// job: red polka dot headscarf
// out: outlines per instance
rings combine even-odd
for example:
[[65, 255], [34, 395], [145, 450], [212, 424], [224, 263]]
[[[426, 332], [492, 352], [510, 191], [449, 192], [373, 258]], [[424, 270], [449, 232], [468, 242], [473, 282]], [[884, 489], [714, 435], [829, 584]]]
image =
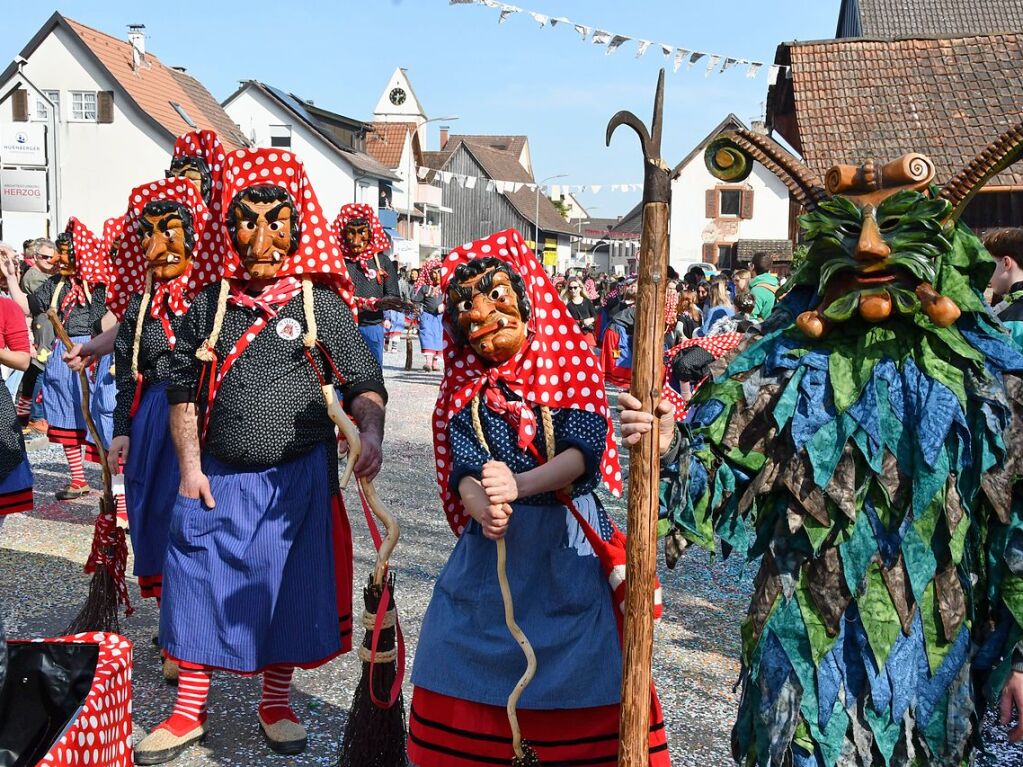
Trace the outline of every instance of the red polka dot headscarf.
[[[447, 439], [447, 427], [450, 420], [487, 386], [496, 387], [499, 380], [527, 403], [599, 413], [607, 422], [607, 438], [600, 468], [602, 481], [615, 496], [622, 494], [622, 475], [601, 371], [589, 346], [539, 262], [516, 230], [506, 230], [452, 250], [442, 265], [442, 289], [446, 292], [456, 266], [478, 258], [493, 257], [505, 262], [522, 277], [531, 308], [526, 341], [520, 353], [502, 365], [495, 367], [484, 364], [467, 344], [456, 343], [445, 319], [445, 369], [433, 421], [437, 477], [448, 522], [457, 535], [461, 533], [470, 518], [457, 495], [448, 489], [451, 466], [451, 453]], [[536, 433], [535, 418], [527, 407], [524, 423], [520, 422], [520, 446], [524, 437], [531, 442]]]
[[[373, 256], [386, 250], [390, 247], [390, 242], [374, 210], [370, 205], [362, 203], [350, 203], [343, 206], [333, 223], [333, 228], [344, 258], [361, 262], [365, 262]], [[351, 252], [346, 242], [344, 235], [345, 226], [350, 222], [356, 220], [365, 220], [370, 226], [371, 237], [366, 249], [357, 255]]]
[[[257, 186], [271, 185], [283, 188], [289, 195], [294, 205], [293, 216], [297, 217], [300, 232], [298, 245], [295, 251], [285, 259], [277, 274], [277, 278], [331, 276], [330, 282], [348, 305], [353, 306], [353, 287], [331, 225], [325, 218], [320, 204], [302, 163], [293, 153], [274, 148], [239, 149], [229, 154], [224, 166], [222, 203], [225, 219], [230, 213], [231, 202], [245, 189]], [[226, 231], [222, 251], [222, 274], [223, 278], [246, 280], [250, 278]]]
[[185, 157], [198, 157], [204, 160], [211, 177], [211, 190], [210, 207], [219, 207], [219, 194], [222, 188], [221, 184], [223, 167], [226, 157], [224, 150], [215, 132], [208, 130], [200, 130], [183, 134], [176, 139], [173, 151], [173, 158], [177, 159]]
[[[442, 267], [442, 260], [438, 258], [429, 258], [419, 268], [417, 279], [412, 288], [413, 293], [424, 287], [434, 290], [431, 276], [434, 271]], [[435, 291], [440, 292], [440, 288], [438, 286]]]
[[76, 276], [91, 287], [100, 284], [106, 285], [109, 281], [110, 277], [107, 259], [102, 240], [83, 223], [72, 215], [68, 221], [65, 232], [71, 234], [74, 252], [76, 271]]
[[180, 203], [191, 213], [195, 239], [192, 265], [179, 278], [154, 286], [154, 293], [160, 293], [160, 300], [151, 301], [151, 310], [155, 317], [166, 304], [175, 315], [183, 314], [187, 310], [192, 298], [204, 287], [217, 279], [219, 270], [216, 255], [203, 246], [203, 236], [209, 224], [211, 216], [194, 184], [185, 178], [171, 178], [156, 181], [136, 187], [130, 195], [122, 246], [110, 261], [114, 277], [107, 299], [107, 307], [121, 320], [132, 296], [143, 292], [147, 270], [145, 251], [139, 231], [139, 222], [148, 203], [157, 200], [170, 200]]
[[103, 228], [102, 243], [103, 251], [108, 257], [116, 242], [122, 237], [124, 230], [124, 222], [125, 216], [121, 216], [108, 218], [104, 223]]

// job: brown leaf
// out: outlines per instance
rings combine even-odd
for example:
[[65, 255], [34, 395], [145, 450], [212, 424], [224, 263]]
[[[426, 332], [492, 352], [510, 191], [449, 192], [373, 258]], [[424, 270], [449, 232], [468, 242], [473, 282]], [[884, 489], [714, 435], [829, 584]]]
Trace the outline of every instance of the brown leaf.
[[811, 600], [821, 616], [828, 635], [833, 638], [838, 635], [845, 611], [851, 599], [845, 580], [840, 557], [837, 548], [827, 547], [821, 550], [820, 555], [810, 560], [807, 565], [807, 585]]
[[891, 568], [881, 567], [881, 575], [885, 582], [895, 608], [898, 614], [903, 632], [907, 637], [910, 633], [916, 608], [901, 552]]
[[814, 481], [812, 468], [807, 459], [800, 456], [795, 456], [786, 463], [781, 475], [781, 480], [805, 511], [824, 527], [828, 527], [832, 524], [826, 509], [824, 494]]
[[844, 449], [843, 454], [825, 490], [827, 494], [835, 503], [845, 516], [854, 522], [856, 517], [855, 462], [851, 446], [847, 444]]
[[751, 620], [755, 637], [759, 638], [770, 615], [774, 605], [782, 590], [780, 578], [772, 554], [768, 552], [763, 555], [761, 567], [757, 574], [754, 584], [754, 591], [749, 610], [749, 616]]
[[934, 578], [936, 602], [941, 620], [945, 638], [949, 642], [955, 641], [966, 615], [966, 600], [959, 578], [956, 566], [950, 562], [939, 568]]
[[961, 498], [957, 489], [954, 474], [948, 478], [946, 493], [946, 502], [945, 506], [948, 528], [950, 535], [954, 534], [964, 514], [964, 511], [961, 504]]
[[902, 507], [911, 487], [911, 481], [900, 469], [897, 459], [887, 448], [884, 452], [881, 472], [877, 477], [878, 482], [885, 493], [892, 507]]

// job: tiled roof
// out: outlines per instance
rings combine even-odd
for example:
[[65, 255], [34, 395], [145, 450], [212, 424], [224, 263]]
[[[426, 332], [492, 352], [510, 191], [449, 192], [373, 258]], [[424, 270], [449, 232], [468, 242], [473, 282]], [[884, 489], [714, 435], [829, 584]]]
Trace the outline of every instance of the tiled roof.
[[926, 36], [948, 38], [1004, 32], [1023, 31], [1023, 0], [852, 0], [845, 0], [842, 11], [859, 12], [859, 35], [865, 37], [897, 38], [901, 37]]
[[496, 151], [509, 152], [516, 156], [520, 155], [529, 137], [522, 135], [485, 135], [451, 134], [445, 147], [455, 149], [459, 141], [486, 146]]
[[[948, 39], [919, 39], [896, 41], [842, 40], [784, 44], [779, 47], [776, 64], [791, 64], [791, 79], [782, 79], [769, 93], [768, 121], [802, 156], [805, 162], [823, 178], [829, 168], [836, 163], [858, 163], [872, 157], [884, 163], [909, 152], [921, 152], [935, 162], [938, 182], [944, 182], [968, 163], [998, 135], [1021, 120], [1023, 104], [1023, 34], [1012, 33]], [[993, 178], [991, 185], [1023, 186], [1023, 167], [1014, 166]]]
[[385, 167], [393, 169], [397, 168], [401, 160], [406, 138], [410, 131], [415, 133], [417, 127], [415, 123], [409, 122], [373, 122], [366, 138], [366, 151]]
[[[198, 81], [165, 65], [151, 52], [145, 53], [145, 63], [137, 71], [132, 69], [132, 48], [127, 41], [111, 36], [70, 19], [64, 19], [70, 28], [96, 57], [139, 108], [174, 137], [198, 128], [215, 130], [227, 148], [247, 147], [248, 142], [220, 105]], [[172, 102], [179, 104], [196, 125], [189, 125], [173, 106]]]
[[791, 261], [793, 249], [791, 241], [786, 239], [780, 240], [768, 240], [738, 239], [737, 244], [736, 255], [739, 262], [749, 262], [756, 252], [765, 252], [780, 261]]

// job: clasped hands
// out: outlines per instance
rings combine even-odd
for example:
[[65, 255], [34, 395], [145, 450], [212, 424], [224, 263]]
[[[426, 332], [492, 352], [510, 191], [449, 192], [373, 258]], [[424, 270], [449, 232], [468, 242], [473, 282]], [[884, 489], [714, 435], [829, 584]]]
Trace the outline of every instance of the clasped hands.
[[470, 515], [480, 523], [484, 537], [497, 541], [505, 536], [512, 513], [511, 503], [519, 497], [519, 489], [516, 476], [506, 464], [499, 461], [492, 460], [484, 464], [480, 481], [467, 476], [460, 484], [460, 490], [463, 502]]

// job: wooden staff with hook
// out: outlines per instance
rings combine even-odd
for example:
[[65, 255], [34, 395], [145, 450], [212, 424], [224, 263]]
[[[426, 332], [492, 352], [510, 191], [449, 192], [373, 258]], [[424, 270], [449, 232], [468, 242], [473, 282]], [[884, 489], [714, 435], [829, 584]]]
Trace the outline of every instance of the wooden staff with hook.
[[[649, 738], [651, 699], [654, 594], [656, 573], [656, 540], [660, 462], [657, 433], [655, 428], [631, 448], [628, 507], [627, 584], [622, 653], [623, 661], [619, 767], [646, 767], [649, 763]], [[653, 413], [659, 403], [663, 370], [663, 343], [665, 294], [668, 264], [668, 235], [670, 204], [670, 170], [661, 157], [663, 98], [665, 72], [662, 68], [659, 74], [650, 131], [632, 112], [620, 111], [609, 122], [605, 136], [608, 146], [616, 127], [626, 125], [639, 135], [644, 156], [643, 223], [638, 277], [631, 393], [640, 401], [642, 410]]]

